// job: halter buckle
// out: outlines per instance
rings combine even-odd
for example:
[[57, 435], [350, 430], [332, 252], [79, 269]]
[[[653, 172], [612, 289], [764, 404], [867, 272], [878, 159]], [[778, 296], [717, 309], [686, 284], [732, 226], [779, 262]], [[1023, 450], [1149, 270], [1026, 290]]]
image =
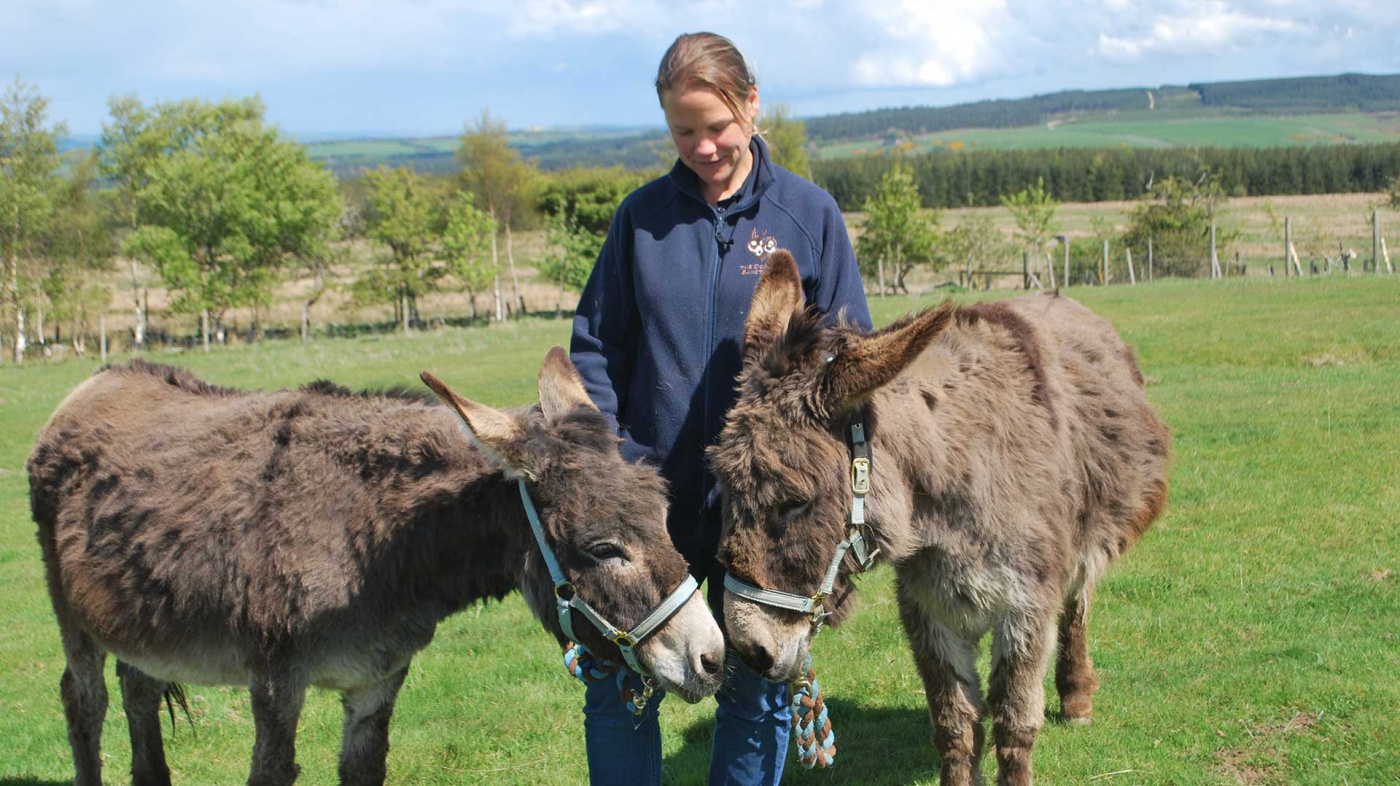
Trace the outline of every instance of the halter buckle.
[[572, 601], [576, 594], [576, 589], [569, 581], [554, 585], [554, 594], [557, 599], [567, 602]]
[[851, 482], [853, 494], [864, 495], [870, 492], [871, 465], [869, 458], [859, 457], [853, 459], [851, 465]]
[[638, 643], [632, 636], [630, 632], [618, 632], [613, 638], [613, 642], [620, 647], [636, 647]]

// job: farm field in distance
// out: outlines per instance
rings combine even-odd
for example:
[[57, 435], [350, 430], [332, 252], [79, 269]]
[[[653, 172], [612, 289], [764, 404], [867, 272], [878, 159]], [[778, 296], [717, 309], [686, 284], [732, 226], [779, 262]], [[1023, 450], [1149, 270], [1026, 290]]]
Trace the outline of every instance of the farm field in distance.
[[[1050, 119], [1044, 124], [1013, 128], [967, 128], [915, 135], [903, 140], [910, 152], [1043, 149], [1065, 147], [1088, 148], [1137, 147], [1253, 147], [1392, 142], [1400, 140], [1400, 115], [1393, 113], [1284, 116], [1233, 114], [1204, 115], [1200, 112], [1156, 112], [1136, 111], [1113, 114], [1072, 114]], [[827, 159], [873, 154], [893, 147], [878, 140], [844, 140], [818, 147], [820, 158]]]
[[[1400, 275], [1288, 279], [1256, 278], [1071, 289], [1070, 294], [1109, 319], [1138, 354], [1151, 399], [1175, 436], [1167, 514], [1110, 572], [1098, 591], [1090, 621], [1090, 650], [1101, 682], [1092, 727], [1071, 727], [1052, 720], [1057, 701], [1048, 679], [1050, 718], [1036, 745], [1035, 769], [1042, 783], [1175, 784], [1391, 784], [1400, 766], [1400, 518]], [[585, 781], [580, 686], [564, 672], [556, 649], [516, 595], [451, 617], [411, 668], [392, 726], [388, 779], [395, 784], [573, 784]], [[97, 367], [92, 358], [0, 366], [0, 607], [0, 784], [48, 785], [72, 778], [58, 686], [64, 663], [44, 584], [23, 465], [35, 434], [64, 395]], [[550, 345], [567, 342], [568, 321], [531, 318], [506, 325], [315, 341], [269, 341], [199, 353], [150, 353], [149, 360], [186, 365], [216, 384], [273, 389], [325, 377], [350, 386], [415, 384], [419, 369], [431, 369], [465, 395], [500, 407], [533, 401], [535, 372]], [[938, 769], [920, 682], [899, 628], [888, 566], [861, 580], [860, 607], [849, 625], [822, 633], [813, 650], [841, 750], [835, 770], [812, 774], [790, 762], [785, 784], [937, 784]], [[164, 737], [175, 783], [234, 784], [246, 778], [253, 727], [245, 689], [189, 686], [195, 730], [182, 719]], [[667, 784], [704, 784], [714, 703], [691, 706], [671, 698], [662, 706]], [[299, 784], [334, 784], [342, 715], [336, 694], [309, 693], [298, 739]], [[110, 703], [103, 742], [108, 783], [126, 783], [131, 751], [109, 658]], [[871, 299], [877, 325], [942, 298], [930, 296]], [[1310, 203], [1308, 216], [1350, 218], [1359, 205]], [[1068, 227], [1082, 220], [1079, 205], [1061, 210]]]

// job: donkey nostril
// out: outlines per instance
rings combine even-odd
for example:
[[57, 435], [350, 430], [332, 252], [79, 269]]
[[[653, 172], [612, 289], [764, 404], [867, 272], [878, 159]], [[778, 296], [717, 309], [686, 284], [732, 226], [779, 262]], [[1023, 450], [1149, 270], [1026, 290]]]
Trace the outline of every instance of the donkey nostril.
[[706, 653], [700, 656], [700, 661], [703, 671], [710, 676], [716, 676], [721, 672], [723, 665], [722, 659], [715, 659], [710, 654]]
[[773, 656], [765, 647], [758, 645], [753, 648], [748, 654], [747, 662], [754, 672], [760, 675], [766, 674], [773, 666], [774, 662]]

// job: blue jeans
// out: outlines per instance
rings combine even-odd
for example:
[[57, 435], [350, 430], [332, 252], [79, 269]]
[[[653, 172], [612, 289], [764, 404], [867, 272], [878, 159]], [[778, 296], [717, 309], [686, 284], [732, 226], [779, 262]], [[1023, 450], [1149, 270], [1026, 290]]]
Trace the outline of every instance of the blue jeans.
[[[716, 722], [709, 775], [710, 786], [776, 786], [780, 782], [789, 743], [789, 699], [786, 685], [770, 683], [755, 674], [730, 652], [724, 684], [717, 696]], [[654, 696], [640, 721], [624, 706], [614, 680], [588, 684], [584, 709], [586, 746], [591, 786], [660, 786], [662, 770], [661, 738], [657, 710], [664, 693]]]

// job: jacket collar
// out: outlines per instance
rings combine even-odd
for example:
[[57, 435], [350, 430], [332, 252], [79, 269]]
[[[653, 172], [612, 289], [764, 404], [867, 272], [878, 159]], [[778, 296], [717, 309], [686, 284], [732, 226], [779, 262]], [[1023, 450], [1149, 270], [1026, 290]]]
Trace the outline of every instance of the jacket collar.
[[[753, 154], [753, 168], [749, 176], [752, 180], [752, 186], [747, 192], [738, 203], [727, 210], [725, 214], [732, 215], [745, 211], [758, 200], [775, 179], [773, 169], [765, 143], [756, 135], [751, 138], [750, 149]], [[711, 207], [704, 197], [698, 176], [678, 158], [670, 171], [669, 177], [678, 190], [707, 207]]]

